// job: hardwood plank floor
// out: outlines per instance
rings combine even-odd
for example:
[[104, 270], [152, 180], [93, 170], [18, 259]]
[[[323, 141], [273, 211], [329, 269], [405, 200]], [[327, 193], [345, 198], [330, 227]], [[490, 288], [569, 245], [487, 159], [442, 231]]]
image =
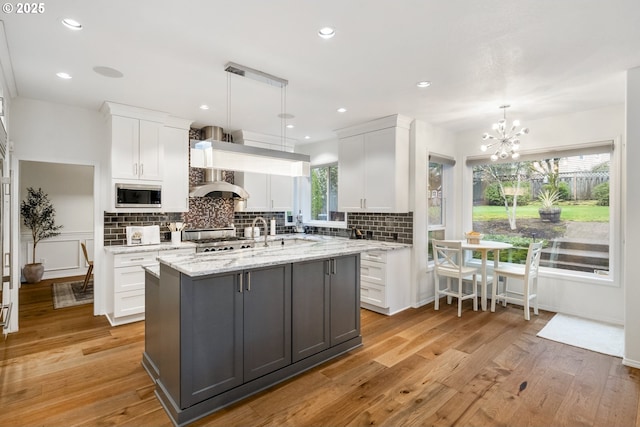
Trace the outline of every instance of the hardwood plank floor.
[[[620, 359], [537, 338], [536, 334], [554, 314], [546, 311], [526, 323], [519, 308], [498, 306], [496, 313], [473, 312], [468, 302], [461, 318], [457, 318], [455, 305], [441, 304], [441, 311], [433, 311], [433, 304], [417, 309], [411, 309], [390, 317], [362, 310], [363, 347], [196, 422], [196, 426], [410, 426], [639, 426], [640, 371], [623, 366]], [[144, 321], [112, 328], [104, 316], [94, 317], [92, 304], [53, 310], [51, 290], [52, 279], [33, 285], [23, 285], [20, 291], [20, 331], [10, 335], [0, 346], [0, 426], [171, 426], [170, 421], [154, 394], [154, 386], [140, 362], [144, 344]]]

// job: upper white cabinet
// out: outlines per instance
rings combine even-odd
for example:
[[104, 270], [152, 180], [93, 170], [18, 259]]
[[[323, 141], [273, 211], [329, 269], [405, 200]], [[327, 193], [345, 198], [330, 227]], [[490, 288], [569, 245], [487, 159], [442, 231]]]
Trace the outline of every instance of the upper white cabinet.
[[[191, 121], [172, 117], [165, 113], [109, 102], [105, 102], [102, 108], [103, 114], [107, 117], [109, 133], [109, 166], [107, 170], [109, 189], [104, 193], [108, 196], [107, 205], [110, 212], [180, 212], [188, 210], [189, 172], [188, 158], [189, 148], [188, 133]], [[146, 183], [155, 185], [162, 184], [162, 204], [160, 208], [115, 208], [115, 183]]]
[[339, 138], [339, 178], [338, 210], [346, 212], [408, 212], [409, 206], [409, 135], [411, 119], [398, 115], [394, 115], [356, 126], [336, 131]]
[[[234, 172], [234, 183], [244, 188], [250, 195], [246, 203], [246, 211], [274, 211], [281, 212], [293, 210], [293, 177], [246, 172]], [[293, 152], [294, 143], [290, 140], [283, 141], [281, 137], [267, 135], [244, 131], [232, 132], [234, 142], [250, 146], [281, 151]]]
[[155, 181], [162, 181], [163, 175], [164, 149], [159, 136], [163, 123], [113, 115], [111, 119], [111, 170], [113, 178]]
[[163, 190], [162, 197], [163, 211], [172, 212], [187, 212], [189, 208], [189, 129], [191, 121], [181, 119], [169, 118], [166, 124], [161, 130], [160, 139], [164, 149], [165, 164], [163, 176]]

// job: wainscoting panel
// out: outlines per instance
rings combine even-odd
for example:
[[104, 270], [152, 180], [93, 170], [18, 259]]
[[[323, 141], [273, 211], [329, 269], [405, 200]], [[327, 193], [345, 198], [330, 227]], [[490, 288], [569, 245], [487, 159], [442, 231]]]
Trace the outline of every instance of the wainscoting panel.
[[[93, 261], [93, 233], [73, 232], [71, 233], [63, 233], [59, 236], [39, 241], [36, 251], [36, 261], [44, 263], [45, 270], [43, 278], [46, 279], [87, 274], [86, 273], [88, 266], [84, 258], [81, 247], [83, 241], [87, 247], [89, 259]], [[33, 242], [29, 233], [23, 233], [21, 237], [20, 264], [22, 268], [27, 262], [27, 260], [31, 261]]]

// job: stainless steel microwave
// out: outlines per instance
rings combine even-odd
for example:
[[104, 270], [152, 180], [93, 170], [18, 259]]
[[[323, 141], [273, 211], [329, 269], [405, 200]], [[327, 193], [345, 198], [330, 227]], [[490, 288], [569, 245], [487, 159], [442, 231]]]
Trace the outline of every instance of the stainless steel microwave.
[[127, 184], [117, 183], [115, 186], [116, 199], [115, 208], [162, 208], [162, 187], [158, 185]]

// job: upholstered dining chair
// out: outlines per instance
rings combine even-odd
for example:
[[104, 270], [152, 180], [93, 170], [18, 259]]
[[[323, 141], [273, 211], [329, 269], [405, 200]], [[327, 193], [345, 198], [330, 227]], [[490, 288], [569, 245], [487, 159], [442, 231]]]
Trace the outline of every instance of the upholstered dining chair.
[[90, 261], [88, 255], [87, 249], [85, 243], [81, 243], [81, 245], [85, 260], [89, 267], [85, 276], [84, 282], [82, 290], [84, 292], [86, 289], [93, 271], [93, 261]]
[[[525, 265], [507, 265], [500, 267], [494, 269], [492, 289], [491, 312], [495, 311], [496, 300], [501, 300], [504, 307], [510, 302], [523, 305], [525, 319], [530, 321], [530, 306], [533, 301], [533, 306], [534, 314], [538, 316], [538, 307], [537, 288], [538, 272], [542, 249], [542, 242], [538, 242], [529, 244], [529, 247]], [[523, 280], [523, 286], [522, 293], [509, 288], [509, 278]], [[498, 291], [499, 277], [504, 277], [504, 287], [502, 292]]]
[[[477, 278], [478, 272], [477, 268], [465, 266], [463, 262], [463, 256], [462, 243], [458, 241], [432, 240], [433, 253], [435, 268], [435, 294], [434, 309], [439, 310], [439, 300], [441, 295], [447, 296], [448, 302], [453, 297], [458, 299], [458, 317], [461, 317], [462, 308], [462, 304], [465, 299], [473, 299], [473, 308], [476, 312], [478, 306], [477, 297]], [[464, 293], [463, 279], [471, 277], [472, 284], [470, 293]], [[440, 278], [444, 276], [447, 280], [446, 288], [440, 289]], [[457, 283], [457, 288], [453, 287], [452, 279], [456, 279]]]

